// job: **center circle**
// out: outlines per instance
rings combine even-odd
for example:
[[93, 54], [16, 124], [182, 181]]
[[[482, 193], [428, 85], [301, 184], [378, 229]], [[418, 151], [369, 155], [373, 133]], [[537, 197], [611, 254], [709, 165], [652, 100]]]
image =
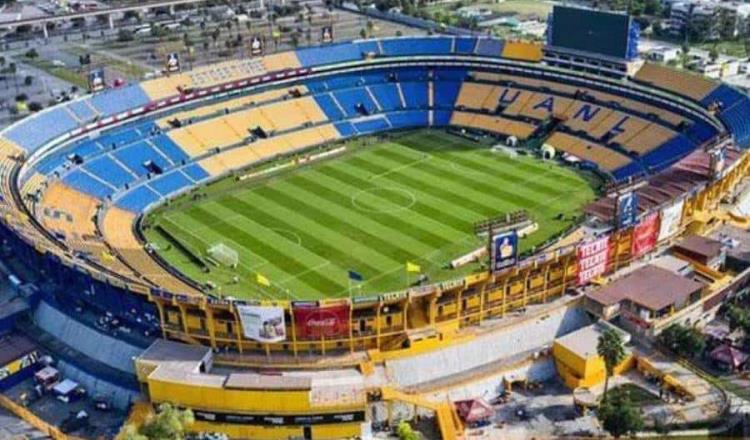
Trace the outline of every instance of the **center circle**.
[[405, 189], [396, 187], [378, 187], [359, 191], [351, 196], [351, 203], [358, 210], [369, 213], [392, 213], [410, 209], [416, 202], [416, 196], [411, 192]]
[[271, 228], [271, 230], [293, 242], [297, 241], [296, 242], [298, 246], [302, 246], [302, 240], [300, 236], [295, 232], [287, 229], [279, 228]]

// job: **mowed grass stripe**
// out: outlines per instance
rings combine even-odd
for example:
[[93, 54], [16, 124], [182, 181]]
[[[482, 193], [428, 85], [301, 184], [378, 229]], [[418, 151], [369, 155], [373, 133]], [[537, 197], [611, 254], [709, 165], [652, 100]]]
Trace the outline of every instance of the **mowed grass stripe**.
[[[231, 197], [222, 202], [225, 206], [270, 228], [277, 227], [292, 230], [300, 236], [304, 247], [323, 258], [343, 264], [350, 263], [352, 267], [371, 276], [374, 274], [388, 269], [397, 263], [340, 234], [324, 225], [320, 225], [309, 219], [269, 199], [263, 197], [253, 192], [248, 192], [240, 195]], [[342, 277], [347, 277], [343, 272]]]
[[[466, 152], [474, 151], [480, 156], [489, 156], [496, 155], [484, 146], [478, 148], [475, 143], [451, 134], [421, 131], [398, 138], [397, 142], [414, 150], [429, 153], [436, 153], [436, 150], [442, 150], [442, 152], [451, 156], [464, 156]], [[530, 173], [535, 173], [538, 166], [534, 159], [524, 160], [521, 156], [513, 160], [517, 163], [514, 169], [517, 178], [524, 178], [528, 177]], [[563, 180], [570, 184], [576, 184], [580, 183], [580, 178], [576, 176], [568, 170], [562, 167], [556, 167], [554, 174], [550, 179], [553, 186], [561, 180]], [[448, 144], [451, 148], [446, 148], [444, 144]], [[487, 157], [481, 160], [489, 159]]]
[[[276, 283], [296, 278], [299, 273], [290, 273], [269, 261], [266, 256], [259, 253], [253, 252], [253, 248], [248, 247], [243, 243], [237, 241], [234, 236], [227, 235], [223, 228], [217, 230], [214, 225], [206, 225], [197, 220], [185, 215], [184, 223], [193, 226], [194, 234], [203, 236], [208, 235], [215, 238], [211, 243], [223, 242], [236, 250], [240, 253], [240, 266], [247, 268], [247, 273], [241, 274], [255, 283], [255, 273], [261, 273], [270, 278]], [[243, 226], [243, 230], [260, 239], [269, 246], [284, 252], [294, 252], [299, 258], [301, 263], [306, 265], [318, 265], [327, 262], [301, 248], [292, 238], [285, 235], [253, 223], [251, 219], [237, 218], [237, 223]], [[220, 214], [229, 212], [212, 200], [206, 204], [214, 214]], [[291, 286], [304, 291], [317, 290], [317, 287], [307, 285], [299, 280], [299, 285]], [[228, 214], [222, 218], [226, 220], [235, 219]]]
[[[462, 188], [462, 194], [473, 194], [469, 196], [478, 200], [494, 199], [495, 203], [507, 206], [511, 204], [518, 207], [532, 206], [544, 197], [534, 193], [527, 193], [517, 186], [502, 183], [495, 185], [488, 184], [487, 180], [492, 179], [492, 174], [488, 173], [480, 178], [474, 174], [461, 173], [451, 167], [443, 161], [442, 166], [438, 165], [439, 159], [425, 163], [411, 174], [415, 178], [421, 178], [425, 181], [432, 181], [440, 179], [451, 182]], [[390, 149], [384, 149], [380, 151], [383, 158], [390, 158], [394, 164], [404, 160], [408, 160], [409, 156], [407, 152]], [[505, 188], [512, 187], [513, 191]], [[550, 196], [558, 195], [555, 193]]]
[[[418, 169], [411, 169], [406, 173], [394, 173], [386, 175], [380, 178], [407, 186], [420, 188], [436, 197], [441, 198], [457, 206], [463, 206], [476, 212], [483, 217], [490, 217], [514, 205], [489, 194], [484, 194], [477, 191], [465, 184], [460, 183], [460, 179], [448, 179], [449, 175], [437, 176], [422, 171], [428, 167], [426, 163]], [[353, 157], [350, 163], [361, 170], [368, 171], [374, 174], [380, 174], [389, 167]]]
[[334, 215], [309, 202], [313, 199], [305, 194], [301, 198], [299, 193], [294, 196], [278, 189], [276, 185], [264, 187], [255, 193], [273, 202], [289, 206], [293, 206], [296, 213], [313, 221], [322, 227], [334, 230], [339, 234], [348, 238], [354, 242], [396, 262], [414, 259], [419, 255], [397, 244], [401, 234], [389, 230], [384, 233], [393, 235], [379, 236], [348, 221], [357, 219], [346, 218], [354, 214], [339, 207], [337, 213], [342, 216]]
[[[430, 224], [430, 229], [442, 235], [451, 236], [465, 232], [471, 229], [473, 220], [481, 216], [466, 209], [453, 209], [454, 205], [423, 192], [418, 188], [408, 187], [415, 195], [417, 200], [410, 210], [413, 214], [406, 218], [398, 218], [401, 216], [393, 216], [403, 224], [409, 225], [409, 220], [413, 223]], [[383, 187], [379, 179], [373, 180], [361, 175], [357, 175], [352, 169], [347, 175], [331, 167], [321, 170], [315, 170], [314, 174], [310, 174], [310, 180], [317, 184], [348, 198], [355, 192], [364, 189]], [[436, 205], [441, 207], [439, 210]]]
[[451, 241], [419, 228], [411, 228], [417, 233], [411, 233], [387, 221], [389, 217], [373, 212], [380, 207], [369, 204], [365, 201], [361, 201], [358, 205], [370, 211], [366, 213], [352, 205], [351, 197], [346, 197], [318, 185], [312, 187], [309, 181], [290, 179], [285, 186], [279, 186], [278, 188], [302, 203], [308, 204], [328, 213], [332, 216], [369, 233], [386, 238], [400, 248], [405, 249], [414, 249], [416, 253], [421, 254], [427, 252], [436, 246], [449, 243]]
[[249, 248], [253, 249], [288, 274], [298, 274], [299, 279], [316, 291], [340, 291], [345, 285], [333, 281], [316, 272], [306, 272], [310, 266], [297, 260], [298, 252], [284, 252], [273, 246], [267, 244], [251, 234], [200, 206], [191, 214], [205, 225], [214, 225], [216, 230], [220, 230], [227, 235], [233, 237], [235, 241]]

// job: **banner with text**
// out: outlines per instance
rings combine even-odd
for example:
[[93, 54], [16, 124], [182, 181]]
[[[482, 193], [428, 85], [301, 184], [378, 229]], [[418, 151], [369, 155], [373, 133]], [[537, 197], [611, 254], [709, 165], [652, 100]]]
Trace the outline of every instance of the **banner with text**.
[[578, 276], [577, 281], [579, 285], [585, 284], [596, 277], [605, 273], [608, 268], [608, 264], [610, 245], [610, 240], [609, 236], [605, 236], [590, 242], [579, 245], [577, 249], [577, 254]]
[[319, 339], [323, 337], [329, 339], [336, 338], [347, 337], [349, 333], [350, 311], [350, 306], [347, 302], [342, 304], [322, 306], [313, 305], [294, 306], [293, 311], [297, 339]]

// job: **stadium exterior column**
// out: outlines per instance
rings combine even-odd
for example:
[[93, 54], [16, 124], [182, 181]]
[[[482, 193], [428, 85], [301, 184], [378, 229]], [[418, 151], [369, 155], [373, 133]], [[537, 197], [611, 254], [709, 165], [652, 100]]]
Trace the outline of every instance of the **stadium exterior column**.
[[481, 325], [484, 313], [484, 308], [486, 292], [486, 289], [487, 283], [483, 284], [480, 290], [480, 300], [479, 307], [478, 324]]
[[159, 316], [160, 321], [160, 325], [162, 334], [162, 338], [166, 339], [167, 338], [165, 326], [166, 323], [165, 318], [164, 312], [163, 305], [161, 301], [153, 301], [156, 305]]
[[354, 326], [353, 319], [353, 304], [350, 300], [349, 313], [349, 339], [350, 353], [354, 353], [354, 343], [353, 330]]
[[409, 294], [405, 300], [404, 300], [402, 308], [402, 309], [403, 331], [406, 332], [408, 328], [408, 321], [407, 323], [408, 317], [407, 312], [411, 299], [410, 295]]
[[182, 323], [183, 332], [184, 332], [186, 336], [189, 336], [189, 331], [187, 321], [187, 314], [184, 305], [180, 303], [177, 303], [178, 309], [179, 309]]
[[204, 310], [208, 324], [208, 330], [211, 347], [215, 350], [217, 346], [216, 344], [215, 329], [215, 323], [213, 311], [207, 304], [204, 304]]
[[456, 319], [459, 320], [459, 328], [460, 326], [460, 321], [462, 314], [462, 299], [464, 287], [458, 291], [458, 293], [456, 299], [457, 300], [456, 305]]
[[550, 268], [552, 264], [550, 263], [546, 263], [544, 274], [543, 284], [542, 289], [542, 303], [546, 303], [547, 299], [548, 280], [549, 276]]
[[523, 306], [526, 307], [528, 303], [529, 278], [530, 276], [531, 270], [527, 267], [526, 272], [526, 273], [524, 277], [523, 298]]
[[381, 329], [381, 317], [382, 301], [379, 301], [377, 306], [376, 313], [376, 320], [375, 324], [376, 328], [376, 347], [379, 351], [380, 350], [381, 342], [380, 343]]
[[243, 354], [242, 338], [241, 331], [241, 323], [235, 307], [230, 307], [233, 316], [234, 322], [234, 327], [237, 343], [238, 353]]
[[502, 310], [501, 317], [505, 317], [507, 310], [507, 292], [508, 284], [510, 277], [511, 276], [506, 276], [503, 283], [502, 298]]
[[292, 345], [293, 352], [295, 359], [298, 355], [298, 350], [296, 333], [296, 329], [293, 310], [290, 302], [288, 303], [289, 307], [290, 321], [291, 325]]
[[438, 295], [436, 294], [430, 298], [429, 307], [429, 324], [431, 325], [435, 325], [436, 321], [437, 307]]
[[570, 255], [568, 256], [563, 259], [563, 266], [562, 287], [561, 294], [564, 294], [567, 288], [567, 283], [568, 273], [570, 264], [570, 260], [574, 257], [572, 256], [575, 255], [575, 251]]

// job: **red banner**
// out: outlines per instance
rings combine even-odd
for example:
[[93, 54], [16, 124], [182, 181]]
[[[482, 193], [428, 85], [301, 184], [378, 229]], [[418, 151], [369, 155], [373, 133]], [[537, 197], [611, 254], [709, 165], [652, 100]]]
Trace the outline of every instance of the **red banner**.
[[344, 304], [324, 306], [300, 306], [293, 308], [294, 322], [297, 339], [319, 339], [323, 337], [330, 339], [345, 337], [349, 336], [350, 308], [349, 304]]
[[592, 279], [606, 272], [608, 267], [609, 252], [610, 248], [609, 241], [609, 235], [588, 243], [581, 244], [577, 249], [578, 281], [579, 286], [585, 284]]
[[631, 253], [633, 258], [637, 258], [649, 252], [655, 247], [659, 233], [659, 217], [658, 212], [654, 212], [645, 217], [634, 227], [632, 235], [632, 246]]

